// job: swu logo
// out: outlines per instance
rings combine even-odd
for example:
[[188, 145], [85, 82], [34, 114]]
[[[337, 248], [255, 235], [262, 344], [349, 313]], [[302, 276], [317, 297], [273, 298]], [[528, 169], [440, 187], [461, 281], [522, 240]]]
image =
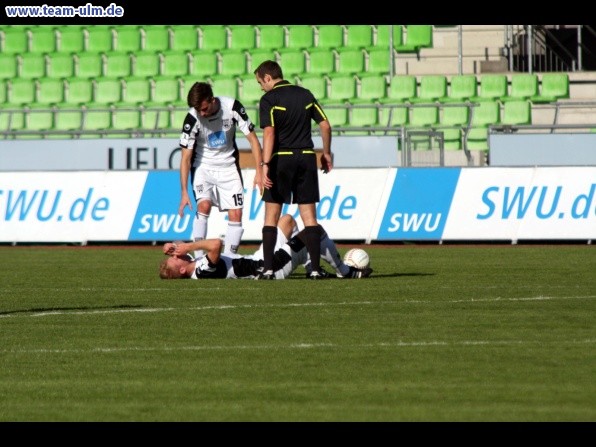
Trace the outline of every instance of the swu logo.
[[418, 232], [423, 225], [425, 232], [431, 232], [436, 231], [439, 227], [442, 215], [441, 213], [434, 214], [432, 213], [420, 213], [422, 214], [414, 213], [411, 214], [407, 213], [394, 213], [390, 218], [390, 222], [392, 225], [386, 230], [389, 232], [396, 232], [400, 230], [404, 232]]

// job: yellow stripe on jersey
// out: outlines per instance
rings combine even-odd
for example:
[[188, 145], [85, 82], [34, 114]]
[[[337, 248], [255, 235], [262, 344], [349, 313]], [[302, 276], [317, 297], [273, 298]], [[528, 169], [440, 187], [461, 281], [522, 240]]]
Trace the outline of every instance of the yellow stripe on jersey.
[[278, 106], [274, 106], [270, 111], [270, 116], [271, 126], [273, 127], [275, 126], [274, 121], [274, 116], [273, 114], [275, 110], [287, 111], [285, 110], [288, 110], [284, 107]]
[[326, 120], [328, 119], [322, 109], [317, 105], [315, 105], [315, 106], [323, 118]]

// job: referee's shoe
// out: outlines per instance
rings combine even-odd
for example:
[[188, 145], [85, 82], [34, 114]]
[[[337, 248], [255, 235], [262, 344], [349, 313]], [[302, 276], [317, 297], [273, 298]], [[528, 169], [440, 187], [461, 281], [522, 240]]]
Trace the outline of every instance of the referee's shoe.
[[276, 279], [274, 274], [272, 270], [270, 270], [264, 271], [264, 267], [260, 267], [257, 269], [257, 273], [254, 279], [257, 280], [274, 280]]

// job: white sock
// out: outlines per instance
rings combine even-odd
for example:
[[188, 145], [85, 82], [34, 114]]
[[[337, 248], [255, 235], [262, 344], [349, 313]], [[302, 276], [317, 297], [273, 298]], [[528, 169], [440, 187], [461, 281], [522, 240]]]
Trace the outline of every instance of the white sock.
[[242, 222], [228, 222], [227, 233], [226, 231], [224, 246], [224, 253], [232, 253], [237, 254], [238, 250], [244, 230], [242, 226]]
[[331, 265], [335, 270], [338, 275], [345, 276], [349, 271], [349, 267], [344, 263], [342, 258], [338, 251], [336, 246], [334, 242], [328, 236], [326, 232], [324, 232], [321, 238], [321, 246], [320, 250], [321, 254], [321, 258]]
[[[206, 238], [208, 225], [208, 221], [209, 215], [207, 215], [197, 212], [194, 220], [193, 221], [193, 229], [192, 233], [194, 241], [203, 240]], [[195, 250], [194, 255], [195, 259], [198, 259], [204, 255], [204, 250]]]

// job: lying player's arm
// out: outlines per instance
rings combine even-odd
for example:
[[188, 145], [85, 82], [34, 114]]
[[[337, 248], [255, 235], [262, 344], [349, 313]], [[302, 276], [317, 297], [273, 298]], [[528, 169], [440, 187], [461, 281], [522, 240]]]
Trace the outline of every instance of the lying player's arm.
[[222, 245], [221, 239], [217, 238], [208, 239], [191, 242], [184, 242], [178, 241], [164, 244], [163, 249], [164, 254], [172, 256], [172, 255], [181, 256], [195, 251], [196, 250], [202, 250], [208, 253], [211, 262], [216, 262], [219, 257]]

